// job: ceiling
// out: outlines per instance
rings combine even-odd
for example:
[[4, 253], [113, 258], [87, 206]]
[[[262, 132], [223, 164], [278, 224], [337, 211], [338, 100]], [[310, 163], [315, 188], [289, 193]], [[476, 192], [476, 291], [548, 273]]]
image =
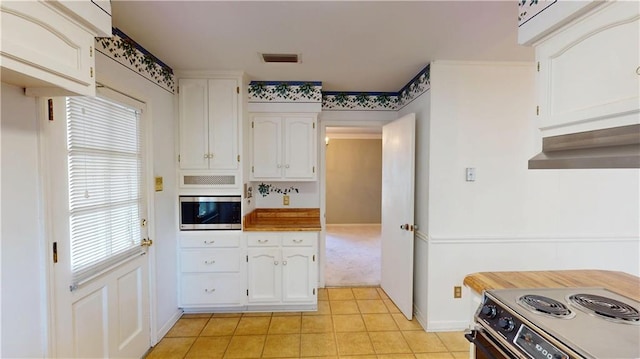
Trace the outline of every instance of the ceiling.
[[[429, 63], [436, 60], [521, 61], [534, 61], [533, 49], [517, 45], [517, 1], [317, 1], [131, 1], [113, 0], [113, 24], [174, 70], [243, 70], [250, 80], [273, 81], [323, 81], [323, 91], [398, 91]], [[301, 64], [266, 64], [259, 57], [260, 52], [301, 54]]]

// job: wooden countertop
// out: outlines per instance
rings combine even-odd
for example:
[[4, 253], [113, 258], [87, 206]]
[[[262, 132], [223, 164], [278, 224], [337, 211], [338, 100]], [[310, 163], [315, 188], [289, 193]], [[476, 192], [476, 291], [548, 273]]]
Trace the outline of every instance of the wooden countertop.
[[640, 278], [624, 272], [600, 270], [560, 270], [558, 271], [527, 271], [495, 272], [480, 272], [467, 275], [464, 279], [463, 283], [479, 294], [484, 290], [510, 288], [547, 288], [570, 287], [603, 287], [640, 302]]
[[321, 231], [320, 216], [320, 212], [319, 208], [311, 208], [273, 209], [259, 208], [246, 215], [243, 222], [243, 229], [246, 231]]

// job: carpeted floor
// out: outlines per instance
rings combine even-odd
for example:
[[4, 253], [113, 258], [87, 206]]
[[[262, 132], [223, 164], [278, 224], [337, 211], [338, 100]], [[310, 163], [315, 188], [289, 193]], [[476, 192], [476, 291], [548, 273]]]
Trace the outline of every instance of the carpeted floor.
[[381, 232], [380, 224], [350, 224], [346, 225], [336, 224], [327, 224], [326, 229], [326, 251], [325, 286], [379, 286], [381, 277], [380, 268], [381, 244], [380, 246]]

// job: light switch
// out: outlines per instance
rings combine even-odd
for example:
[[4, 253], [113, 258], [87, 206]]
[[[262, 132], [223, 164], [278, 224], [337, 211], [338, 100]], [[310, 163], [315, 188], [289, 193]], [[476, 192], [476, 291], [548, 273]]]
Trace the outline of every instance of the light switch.
[[474, 168], [466, 168], [466, 180], [467, 182], [471, 182], [475, 181], [476, 177], [476, 169]]

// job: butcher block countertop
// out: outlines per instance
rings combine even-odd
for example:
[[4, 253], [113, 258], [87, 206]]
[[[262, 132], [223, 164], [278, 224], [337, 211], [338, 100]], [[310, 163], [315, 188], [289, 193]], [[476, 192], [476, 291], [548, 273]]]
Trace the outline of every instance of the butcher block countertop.
[[464, 279], [463, 283], [479, 294], [484, 290], [510, 288], [547, 288], [570, 287], [603, 287], [640, 302], [640, 278], [623, 272], [600, 270], [561, 270], [559, 271], [523, 271], [501, 272], [480, 272], [467, 275]]
[[320, 216], [320, 212], [319, 208], [309, 208], [275, 209], [259, 208], [246, 215], [244, 221], [243, 227], [244, 231], [321, 231]]

